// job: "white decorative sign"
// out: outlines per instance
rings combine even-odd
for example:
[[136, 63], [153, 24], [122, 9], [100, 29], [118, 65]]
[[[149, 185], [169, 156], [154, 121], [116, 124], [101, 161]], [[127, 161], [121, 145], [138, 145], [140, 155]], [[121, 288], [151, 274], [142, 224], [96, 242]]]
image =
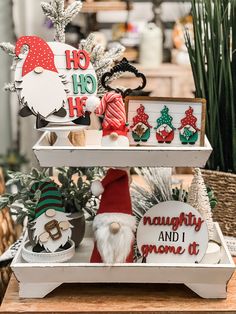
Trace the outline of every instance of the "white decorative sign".
[[[15, 75], [15, 80], [23, 110], [20, 114], [25, 117], [30, 114], [27, 108], [39, 119], [49, 122], [63, 123], [73, 121], [79, 118], [84, 118], [79, 124], [87, 123], [85, 119], [85, 112], [91, 111], [87, 107], [95, 101], [94, 98], [97, 92], [97, 80], [95, 71], [91, 63], [88, 53], [84, 50], [79, 50], [66, 44], [57, 42], [46, 42], [42, 39], [36, 36], [23, 36], [16, 42], [16, 55], [21, 59], [17, 64]], [[21, 51], [23, 46], [28, 46], [28, 51], [22, 55]]]
[[199, 263], [204, 256], [208, 245], [208, 232], [206, 223], [195, 208], [185, 203], [176, 201], [168, 201], [166, 202], [162, 202], [148, 210], [139, 223], [137, 231], [137, 243], [139, 251], [146, 260], [147, 263]]
[[206, 101], [204, 99], [174, 98], [144, 97], [146, 96], [129, 96], [125, 98], [127, 115], [127, 121], [129, 125], [129, 131], [128, 136], [130, 141], [130, 145], [153, 146], [166, 146], [185, 147], [190, 145], [193, 146], [204, 146], [205, 122]]

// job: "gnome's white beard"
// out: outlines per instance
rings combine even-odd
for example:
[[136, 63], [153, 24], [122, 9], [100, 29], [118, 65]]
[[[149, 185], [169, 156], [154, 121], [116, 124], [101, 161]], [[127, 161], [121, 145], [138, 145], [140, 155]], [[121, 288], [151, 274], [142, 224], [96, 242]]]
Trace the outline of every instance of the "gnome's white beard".
[[52, 240], [50, 236], [48, 240], [48, 241], [44, 243], [42, 243], [39, 239], [40, 235], [46, 231], [44, 227], [46, 223], [47, 223], [53, 219], [57, 220], [59, 224], [62, 221], [67, 221], [69, 220], [66, 213], [62, 212], [56, 212], [56, 214], [53, 218], [48, 217], [44, 214], [40, 215], [36, 220], [35, 218], [35, 223], [32, 229], [33, 229], [34, 232], [33, 236], [35, 241], [45, 248], [46, 251], [50, 252], [54, 252], [59, 249], [60, 246], [64, 246], [71, 237], [72, 233], [71, 229], [72, 225], [70, 223], [70, 228], [66, 230], [61, 230], [61, 234], [62, 234], [61, 238], [60, 238], [56, 240]]
[[[127, 214], [117, 213], [104, 213], [96, 216], [94, 220], [93, 226], [97, 248], [99, 252], [104, 263], [112, 264], [117, 263], [121, 263], [125, 262], [127, 258], [130, 253], [134, 240], [135, 222], [135, 217]], [[111, 234], [109, 227], [112, 222], [116, 222], [120, 224], [120, 230], [115, 234]]]
[[117, 139], [116, 140], [112, 140], [110, 136], [111, 135], [105, 135], [107, 136], [103, 136], [101, 141], [101, 145], [104, 146], [122, 146], [126, 147], [129, 146], [129, 141], [127, 137], [122, 135], [119, 135]]
[[37, 115], [38, 113], [45, 118], [49, 115], [63, 107], [63, 104], [66, 103], [67, 98], [64, 85], [59, 77], [58, 73], [47, 70], [44, 70], [42, 73], [38, 74], [33, 71], [22, 77], [22, 83], [18, 86], [21, 90], [21, 100], [24, 96], [24, 103]]

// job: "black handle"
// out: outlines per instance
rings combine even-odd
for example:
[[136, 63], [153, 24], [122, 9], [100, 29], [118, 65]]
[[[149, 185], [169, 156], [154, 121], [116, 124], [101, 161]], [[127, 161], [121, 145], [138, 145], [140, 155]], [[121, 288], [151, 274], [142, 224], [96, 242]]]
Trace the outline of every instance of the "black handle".
[[[101, 83], [104, 88], [109, 91], [114, 91], [120, 93], [122, 96], [124, 98], [132, 92], [132, 91], [141, 90], [146, 86], [146, 78], [144, 74], [138, 71], [139, 70], [132, 65], [131, 65], [126, 58], [123, 58], [120, 63], [116, 65], [108, 72], [104, 73], [102, 77], [101, 78]], [[107, 82], [114, 74], [119, 72], [130, 72], [134, 74], [137, 78], [141, 78], [142, 80], [142, 84], [138, 86], [139, 87], [133, 89], [129, 88], [123, 91], [121, 89], [117, 88], [113, 88], [107, 84]]]

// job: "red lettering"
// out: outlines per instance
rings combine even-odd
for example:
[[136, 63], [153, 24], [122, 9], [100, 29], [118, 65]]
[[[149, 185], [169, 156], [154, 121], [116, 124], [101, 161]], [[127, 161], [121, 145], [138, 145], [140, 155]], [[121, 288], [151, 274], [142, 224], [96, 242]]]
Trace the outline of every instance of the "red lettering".
[[[84, 115], [84, 107], [86, 103], [87, 97], [83, 96], [85, 97], [76, 97], [75, 100], [75, 105], [73, 104], [74, 98], [72, 97], [68, 97], [69, 112], [69, 116], [72, 117], [80, 117]], [[75, 112], [76, 110], [76, 114], [75, 116]]]
[[[74, 50], [72, 51], [72, 55], [71, 57], [71, 52], [70, 50], [66, 50], [65, 52], [66, 58], [66, 69], [70, 70], [72, 68], [76, 70], [80, 68], [81, 70], [85, 70], [89, 67], [90, 59], [89, 54], [84, 50]], [[72, 65], [73, 62], [73, 67]]]
[[148, 216], [144, 216], [143, 219], [143, 225], [149, 224], [147, 225], [152, 225], [151, 219], [152, 218]]
[[194, 242], [189, 244], [188, 251], [189, 254], [192, 255], [197, 255], [199, 252], [199, 248], [198, 250], [199, 244], [197, 244], [194, 240]]
[[191, 212], [187, 214], [186, 214], [182, 212], [179, 216], [175, 217], [163, 216], [158, 216], [154, 217], [146, 216], [143, 217], [143, 224], [146, 225], [164, 225], [171, 226], [171, 227], [173, 231], [176, 231], [183, 225], [192, 227], [193, 225], [197, 233], [201, 228], [202, 224], [205, 221], [200, 218], [197, 219]]
[[175, 255], [182, 255], [185, 251], [185, 249], [180, 246], [177, 247], [169, 245], [160, 245], [160, 246], [144, 244], [143, 246], [142, 244], [141, 250], [143, 257], [147, 257], [149, 253], [150, 255], [151, 253], [160, 254], [166, 254], [171, 253]]

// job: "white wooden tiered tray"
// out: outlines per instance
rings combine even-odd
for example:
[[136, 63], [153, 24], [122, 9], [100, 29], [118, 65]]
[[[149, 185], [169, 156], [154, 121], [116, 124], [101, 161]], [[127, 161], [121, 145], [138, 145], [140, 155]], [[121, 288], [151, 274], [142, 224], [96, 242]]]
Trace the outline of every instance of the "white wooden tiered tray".
[[233, 274], [235, 267], [234, 263], [225, 243], [224, 239], [218, 224], [215, 222], [215, 240], [221, 244], [221, 259], [219, 264], [191, 264], [187, 263], [175, 264], [165, 264], [161, 263], [149, 264], [136, 263], [130, 264], [117, 264], [113, 265], [97, 264], [90, 264], [89, 260], [93, 246], [93, 242], [92, 238], [84, 238], [76, 253], [70, 262], [49, 264], [45, 263], [27, 263], [22, 258], [22, 249], [19, 250], [12, 263], [11, 266], [19, 283], [19, 294], [21, 298], [42, 298], [59, 286], [63, 283], [146, 283], [180, 283], [185, 285], [201, 297], [206, 298], [226, 298], [227, 294], [227, 283]]
[[[227, 283], [233, 274], [235, 267], [218, 224], [215, 222], [215, 241], [221, 245], [221, 258], [219, 264], [161, 263], [141, 263], [106, 265], [102, 264], [91, 264], [89, 261], [93, 246], [93, 239], [88, 237], [84, 239], [71, 261], [63, 263], [26, 263], [22, 257], [22, 249], [19, 250], [11, 265], [19, 284], [19, 296], [25, 298], [42, 298], [63, 283], [171, 283], [183, 283], [200, 296], [204, 298], [227, 298]], [[200, 167], [205, 165], [213, 149], [205, 136], [205, 146], [201, 147], [188, 145], [181, 147], [174, 147], [166, 145], [157, 147], [140, 147], [142, 146], [118, 148], [102, 147], [98, 145], [90, 145], [85, 147], [73, 146], [50, 146], [46, 131], [33, 148], [36, 156], [41, 166], [48, 167], [68, 166], [81, 167], [107, 166], [114, 167], [139, 166], [169, 166]]]
[[212, 151], [212, 148], [207, 138], [205, 136], [205, 145], [201, 147], [192, 145], [189, 145], [181, 147], [174, 147], [167, 144], [163, 146], [147, 147], [142, 146], [120, 147], [103, 147], [94, 145], [81, 147], [77, 146], [50, 146], [48, 139], [48, 134], [46, 131], [33, 148], [35, 154], [39, 162], [42, 167], [60, 167], [58, 166], [87, 167], [101, 166], [118, 167], [147, 166], [170, 167], [176, 166], [181, 167], [204, 167]]

